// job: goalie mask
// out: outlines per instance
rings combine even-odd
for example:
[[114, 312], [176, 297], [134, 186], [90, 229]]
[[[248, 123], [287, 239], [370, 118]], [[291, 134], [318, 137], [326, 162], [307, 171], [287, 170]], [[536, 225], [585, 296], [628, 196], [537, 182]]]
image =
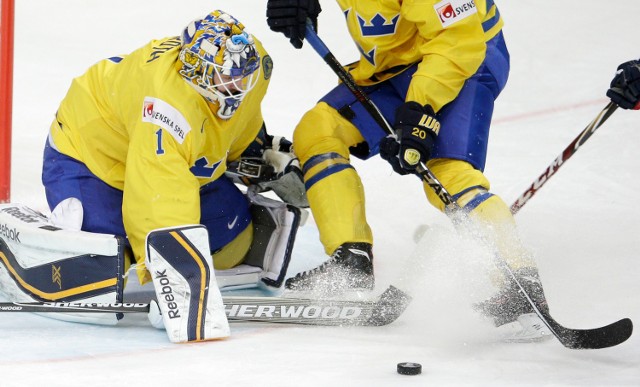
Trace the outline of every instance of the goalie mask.
[[255, 46], [253, 37], [244, 31], [244, 26], [233, 17], [221, 11], [214, 11], [201, 20], [193, 21], [186, 27], [181, 36], [182, 48], [179, 56], [182, 66], [178, 73], [205, 98], [212, 103], [220, 105], [216, 115], [223, 119], [229, 119], [235, 113], [246, 94], [254, 87], [258, 80], [260, 59]]

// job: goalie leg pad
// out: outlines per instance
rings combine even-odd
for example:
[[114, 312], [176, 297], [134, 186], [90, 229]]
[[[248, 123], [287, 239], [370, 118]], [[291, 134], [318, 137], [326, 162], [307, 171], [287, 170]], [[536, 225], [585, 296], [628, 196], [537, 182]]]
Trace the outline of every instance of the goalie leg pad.
[[[52, 226], [45, 216], [23, 205], [12, 203], [0, 205], [0, 288], [6, 297], [15, 302], [45, 302], [49, 301], [91, 303], [122, 303], [124, 282], [123, 276], [125, 263], [124, 252], [124, 240], [113, 235], [65, 230]], [[89, 314], [85, 313], [44, 313], [43, 316], [66, 321], [112, 325], [122, 318], [122, 314], [104, 313]]]
[[298, 229], [304, 222], [308, 214], [305, 210], [249, 192], [247, 194], [251, 204], [252, 217], [254, 225], [254, 239], [251, 247], [243, 263], [254, 266], [262, 267], [261, 281], [267, 286], [279, 288], [284, 281], [291, 258], [293, 247]]
[[147, 237], [147, 266], [150, 271], [163, 322], [169, 338], [173, 343], [199, 341], [224, 338], [231, 335], [221, 295], [217, 285], [210, 253], [207, 229], [200, 225], [153, 230]]

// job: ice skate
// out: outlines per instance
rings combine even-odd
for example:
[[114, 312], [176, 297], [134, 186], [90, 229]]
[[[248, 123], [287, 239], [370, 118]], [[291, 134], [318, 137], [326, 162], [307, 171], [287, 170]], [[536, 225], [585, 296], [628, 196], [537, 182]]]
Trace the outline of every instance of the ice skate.
[[349, 290], [372, 290], [375, 284], [374, 277], [372, 259], [373, 261], [372, 246], [368, 243], [345, 243], [337, 248], [328, 260], [316, 268], [300, 273], [286, 281], [286, 288], [291, 290], [304, 291], [339, 292]]
[[[499, 327], [510, 323], [517, 322], [520, 316], [531, 314], [535, 315], [535, 311], [521, 290], [515, 282], [509, 281], [508, 285], [492, 297], [484, 301], [474, 305], [474, 309], [486, 316], [493, 319], [495, 326]], [[525, 290], [528, 296], [545, 311], [548, 312], [548, 307], [537, 271], [535, 268], [526, 268], [518, 270], [514, 273], [520, 284]]]
[[518, 343], [539, 342], [552, 338], [553, 336], [549, 329], [536, 313], [527, 313], [517, 317], [516, 321], [502, 325], [498, 328], [501, 339], [506, 342]]

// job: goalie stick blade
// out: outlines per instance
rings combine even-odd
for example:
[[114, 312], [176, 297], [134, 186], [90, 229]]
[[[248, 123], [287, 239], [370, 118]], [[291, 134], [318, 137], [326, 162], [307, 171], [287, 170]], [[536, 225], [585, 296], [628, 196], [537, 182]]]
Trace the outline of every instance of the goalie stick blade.
[[622, 319], [606, 326], [592, 329], [571, 329], [562, 326], [549, 317], [547, 320], [551, 329], [562, 344], [566, 347], [572, 349], [600, 349], [615, 346], [624, 342], [632, 335], [633, 329], [633, 325], [631, 320], [627, 318]]

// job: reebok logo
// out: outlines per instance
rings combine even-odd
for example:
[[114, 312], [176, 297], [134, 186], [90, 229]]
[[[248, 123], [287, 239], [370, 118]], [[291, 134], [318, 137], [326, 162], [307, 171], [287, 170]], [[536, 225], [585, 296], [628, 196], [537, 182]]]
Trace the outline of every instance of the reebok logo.
[[160, 286], [158, 298], [164, 298], [164, 302], [168, 309], [167, 316], [172, 319], [181, 317], [178, 305], [175, 301], [176, 300], [169, 280], [166, 273], [167, 269], [155, 272], [155, 278]]
[[20, 234], [19, 236], [20, 232], [16, 230], [18, 229], [12, 228], [6, 224], [2, 224], [1, 226], [0, 224], [0, 236], [17, 243], [21, 243], [20, 238], [19, 240]]
[[1, 210], [0, 211], [9, 214], [14, 217], [26, 223], [39, 223], [42, 219], [38, 216], [26, 213], [21, 211], [20, 207], [9, 207]]

